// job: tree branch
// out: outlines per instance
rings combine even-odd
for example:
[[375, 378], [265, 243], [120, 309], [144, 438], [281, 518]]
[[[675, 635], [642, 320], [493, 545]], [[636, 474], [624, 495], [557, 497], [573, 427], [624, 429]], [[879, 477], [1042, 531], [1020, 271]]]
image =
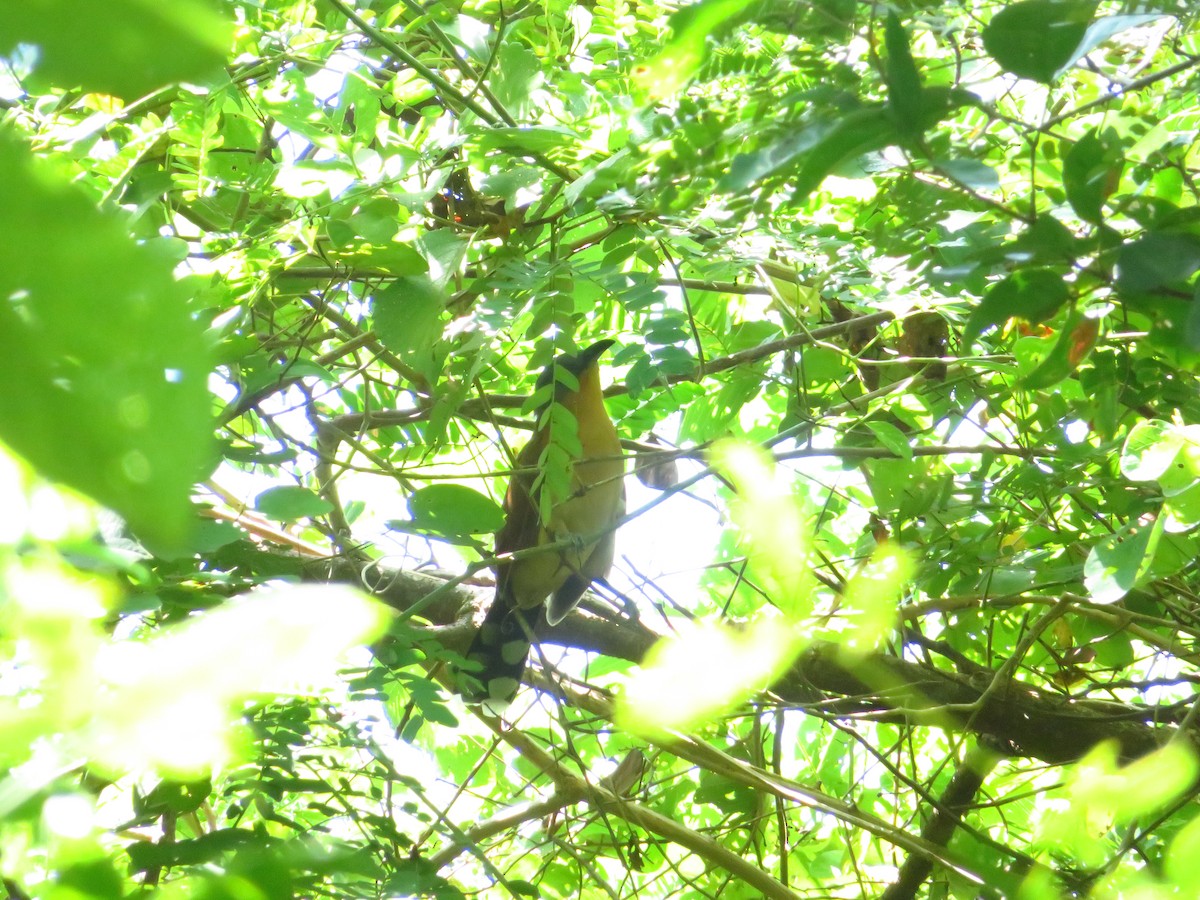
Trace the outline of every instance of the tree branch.
[[[1006, 680], [987, 693], [994, 676], [990, 673], [965, 676], [880, 652], [854, 657], [845, 656], [835, 643], [816, 641], [803, 652], [794, 666], [770, 690], [782, 703], [847, 718], [867, 718], [915, 727], [933, 727], [985, 737], [1012, 755], [1038, 759], [1057, 766], [1078, 760], [1102, 740], [1116, 740], [1123, 762], [1141, 757], [1175, 736], [1186, 710], [1174, 705], [1156, 706], [1080, 699], [1050, 692], [1016, 680]], [[461, 650], [473, 635], [472, 612], [482, 599], [466, 588], [445, 586], [449, 580], [341, 559], [307, 562], [308, 579], [319, 581], [342, 581], [364, 587], [398, 610], [408, 610], [418, 603], [429, 603], [420, 613], [429, 623], [428, 634], [450, 649]], [[635, 620], [610, 621], [577, 610], [554, 627], [541, 622], [534, 633], [542, 641], [639, 663], [661, 636]]]

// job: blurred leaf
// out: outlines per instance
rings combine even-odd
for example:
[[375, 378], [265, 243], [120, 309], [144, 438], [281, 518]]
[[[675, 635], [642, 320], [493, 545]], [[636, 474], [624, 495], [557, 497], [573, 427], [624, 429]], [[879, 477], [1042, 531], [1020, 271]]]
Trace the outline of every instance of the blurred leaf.
[[1069, 202], [1082, 219], [1099, 225], [1103, 219], [1102, 205], [1116, 189], [1124, 164], [1121, 141], [1112, 129], [1108, 129], [1101, 135], [1096, 128], [1075, 143], [1068, 152], [1063, 163], [1063, 185]]
[[849, 160], [899, 142], [900, 136], [890, 111], [883, 107], [869, 107], [856, 110], [843, 116], [825, 132], [805, 157], [803, 164], [794, 181], [794, 199], [802, 200], [819, 188], [824, 179], [841, 164]]
[[[343, 652], [380, 634], [390, 618], [384, 605], [342, 586], [292, 586], [254, 591], [230, 604], [158, 633], [144, 642], [118, 642], [102, 652], [102, 682], [93, 688], [96, 693], [90, 725], [85, 731], [87, 748], [97, 767], [115, 774], [150, 767], [185, 778], [203, 775], [234, 753], [232, 708], [248, 697], [324, 690], [336, 683]], [[220, 665], [214, 665], [213, 647], [221, 648]]]
[[1167, 850], [1164, 861], [1164, 873], [1174, 887], [1186, 896], [1200, 892], [1200, 815], [1195, 815], [1175, 836]]
[[77, 898], [93, 897], [115, 900], [126, 896], [124, 875], [107, 859], [78, 860], [63, 867], [55, 879], [57, 889], [56, 894], [61, 896], [64, 888], [70, 892], [69, 896]]
[[375, 294], [372, 308], [374, 328], [385, 345], [432, 380], [437, 372], [437, 345], [443, 333], [445, 312], [445, 296], [426, 275], [397, 277], [390, 286]]
[[0, 130], [0, 229], [5, 235], [6, 261], [0, 271], [0, 379], [21, 389], [0, 391], [0, 437], [48, 476], [80, 490], [116, 510], [151, 548], [167, 552], [181, 550], [194, 521], [188, 499], [193, 483], [206, 475], [212, 446], [210, 402], [206, 382], [211, 363], [201, 328], [187, 312], [185, 288], [171, 277], [173, 263], [156, 243], [138, 245], [129, 236], [129, 223], [120, 216], [100, 212], [75, 187], [67, 185], [52, 166], [34, 158], [7, 130]]
[[324, 515], [332, 510], [332, 504], [309, 489], [298, 486], [280, 486], [266, 489], [255, 498], [254, 508], [269, 518], [281, 521], [292, 521]]
[[982, 300], [972, 313], [964, 330], [964, 343], [969, 345], [990, 327], [1002, 324], [1010, 318], [1021, 318], [1035, 324], [1050, 318], [1070, 298], [1070, 292], [1061, 272], [1045, 269], [1025, 269], [1014, 273], [989, 289]]
[[984, 47], [1002, 68], [1018, 76], [1049, 84], [1078, 58], [1078, 51], [1091, 24], [1096, 4], [1087, 0], [1028, 0], [1007, 5], [996, 14], [983, 32]]
[[1119, 825], [1159, 812], [1185, 793], [1191, 787], [1200, 771], [1195, 750], [1182, 742], [1171, 742], [1124, 766], [1117, 766], [1115, 742], [1109, 741], [1100, 745], [1072, 768], [1066, 789], [1068, 817], [1078, 822], [1095, 821], [1098, 816]]
[[885, 44], [887, 49], [886, 70], [886, 80], [888, 91], [888, 105], [902, 134], [910, 137], [919, 135], [923, 129], [923, 91], [919, 72], [911, 54], [908, 36], [894, 12], [889, 12], [885, 27]]
[[716, 625], [695, 625], [681, 630], [679, 635], [656, 643], [619, 696], [614, 718], [619, 727], [652, 740], [669, 739], [673, 733], [690, 733], [715, 716], [732, 709], [772, 683], [788, 667], [806, 643], [799, 631], [777, 619], [765, 617], [738, 631]]
[[1132, 293], [1145, 293], [1188, 280], [1200, 267], [1200, 239], [1190, 234], [1162, 232], [1153, 232], [1122, 246], [1118, 256], [1118, 270], [1117, 285], [1120, 290]]
[[864, 423], [871, 430], [882, 445], [902, 459], [910, 460], [914, 457], [912, 447], [906, 435], [892, 423], [882, 420], [869, 420]]
[[208, 554], [234, 542], [247, 538], [247, 533], [230, 522], [218, 521], [202, 517], [194, 532], [192, 539], [189, 543], [188, 549], [191, 553]]
[[504, 511], [490, 498], [465, 486], [453, 484], [434, 484], [414, 492], [408, 497], [408, 504], [412, 519], [412, 525], [421, 529], [450, 536], [492, 533], [500, 529], [504, 522]]
[[700, 0], [675, 11], [670, 19], [671, 37], [659, 54], [641, 65], [634, 72], [640, 86], [653, 98], [664, 98], [674, 94], [687, 84], [699, 68], [705, 56], [705, 45], [709, 35], [740, 14], [751, 4], [752, 0]]
[[132, 100], [165, 85], [181, 81], [203, 82], [220, 76], [232, 35], [231, 23], [217, 12], [216, 4], [194, 0], [172, 0], [167, 4], [149, 0], [111, 0], [103, 5], [81, 4], [63, 0], [31, 0], [5, 5], [0, 13], [0, 53], [8, 53], [19, 42], [36, 45], [40, 52], [40, 74], [61, 87], [108, 93]]
[[[185, 781], [207, 779], [211, 767], [230, 759], [237, 707], [247, 698], [324, 689], [338, 682], [335, 674], [344, 650], [380, 633], [390, 618], [383, 606], [344, 587], [291, 587], [260, 590], [142, 640], [112, 639], [97, 626], [109, 603], [106, 585], [94, 580], [84, 584], [41, 565], [6, 571], [9, 601], [5, 610], [9, 627], [18, 628], [27, 644], [25, 673], [42, 681], [36, 706], [7, 697], [0, 704], [0, 721], [19, 754], [37, 741], [52, 740], [87, 762], [96, 775], [113, 775], [154, 769]], [[145, 799], [165, 808], [183, 808], [196, 799], [192, 790], [165, 788]], [[22, 757], [0, 754], [9, 765]], [[219, 664], [214, 664], [214, 648], [220, 648]]]
[[713, 464], [735, 487], [737, 495], [731, 504], [731, 514], [750, 544], [754, 567], [762, 578], [772, 603], [792, 619], [805, 615], [811, 610], [810, 586], [812, 577], [809, 556], [810, 543], [803, 507], [782, 468], [774, 467], [769, 458], [750, 444], [725, 440], [712, 449]]
[[903, 548], [890, 544], [882, 544], [848, 581], [842, 598], [840, 615], [850, 629], [834, 637], [842, 646], [855, 652], [864, 653], [878, 649], [898, 624], [897, 610], [904, 594], [909, 588], [916, 569], [912, 556]]

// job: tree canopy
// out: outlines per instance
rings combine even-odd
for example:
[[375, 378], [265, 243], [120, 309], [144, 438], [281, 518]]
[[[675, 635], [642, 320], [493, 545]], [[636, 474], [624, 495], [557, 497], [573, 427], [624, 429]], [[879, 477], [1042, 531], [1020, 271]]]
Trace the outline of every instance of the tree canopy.
[[[1200, 894], [1200, 379], [1200, 31], [1187, 0], [1025, 0], [1003, 3], [705, 0], [681, 5], [605, 0], [184, 0], [87, 4], [42, 0], [0, 10], [0, 508], [0, 875], [9, 898], [622, 897], [1162, 897]], [[454, 679], [492, 589], [493, 541], [515, 456], [535, 425], [537, 375], [556, 355], [611, 337], [601, 380], [629, 465], [615, 571], [558, 625], [541, 622], [526, 685], [503, 714], [462, 703]], [[548, 406], [555, 452], [568, 453], [576, 423]]]

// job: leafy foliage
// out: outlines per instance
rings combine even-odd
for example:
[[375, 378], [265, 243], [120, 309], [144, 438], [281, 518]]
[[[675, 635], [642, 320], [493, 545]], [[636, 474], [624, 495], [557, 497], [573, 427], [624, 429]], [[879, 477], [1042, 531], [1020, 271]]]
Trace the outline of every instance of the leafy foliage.
[[[0, 287], [1, 644], [0, 873], [10, 897], [237, 896], [437, 897], [1176, 896], [1196, 893], [1200, 512], [1196, 11], [1182, 0], [984, 3], [704, 0], [681, 8], [607, 0], [571, 3], [129, 0], [97, 12], [45, 0], [0, 10], [0, 228], [6, 236]], [[451, 679], [488, 591], [489, 543], [541, 371], [560, 353], [608, 337], [607, 399], [636, 473], [608, 595], [542, 633], [527, 686], [502, 722], [460, 702]], [[568, 457], [579, 436], [570, 412], [550, 403], [551, 453]]]

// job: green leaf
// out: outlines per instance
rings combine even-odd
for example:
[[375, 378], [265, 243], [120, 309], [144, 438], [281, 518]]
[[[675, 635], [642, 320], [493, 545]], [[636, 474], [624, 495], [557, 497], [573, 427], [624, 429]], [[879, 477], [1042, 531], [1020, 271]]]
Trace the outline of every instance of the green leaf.
[[1094, 603], [1109, 604], [1117, 602], [1136, 586], [1152, 560], [1163, 526], [1163, 516], [1158, 516], [1152, 524], [1133, 523], [1110, 535], [1103, 537], [1092, 546], [1084, 566], [1084, 583]]
[[144, 871], [151, 868], [181, 865], [198, 865], [214, 861], [232, 850], [252, 845], [257, 841], [254, 833], [245, 829], [230, 828], [212, 831], [198, 838], [160, 843], [133, 842], [126, 850], [135, 871]]
[[700, 2], [680, 8], [670, 18], [672, 35], [661, 52], [634, 71], [640, 86], [653, 97], [660, 98], [674, 94], [691, 79], [705, 58], [706, 44], [709, 35], [731, 19], [739, 15], [751, 4], [752, 0], [700, 0]]
[[564, 191], [564, 197], [568, 205], [573, 206], [584, 198], [597, 198], [627, 183], [631, 178], [631, 152], [625, 149], [585, 169], [580, 176], [568, 185]]
[[976, 159], [939, 159], [934, 162], [934, 167], [963, 185], [978, 190], [996, 190], [1000, 185], [1000, 180], [994, 168]]
[[1095, 8], [1094, 2], [1072, 2], [1068, 0], [1028, 0], [1007, 5], [994, 16], [983, 32], [984, 48], [1003, 69], [1015, 75], [1048, 84], [1053, 81], [1078, 58], [1078, 51], [1088, 30]]
[[1185, 439], [1170, 423], [1159, 420], [1144, 420], [1136, 423], [1130, 431], [1122, 448], [1119, 464], [1121, 473], [1127, 478], [1134, 481], [1155, 481], [1164, 474], [1175, 460]]
[[660, 641], [651, 648], [639, 670], [629, 680], [615, 710], [615, 720], [620, 728], [654, 739], [663, 739], [674, 733], [689, 733], [716, 715], [728, 711], [774, 681], [789, 666], [806, 642], [800, 630], [776, 619], [762, 618], [739, 630], [713, 625], [681, 626], [679, 636]]
[[1099, 225], [1103, 219], [1102, 207], [1108, 196], [1112, 194], [1120, 177], [1124, 162], [1121, 152], [1122, 146], [1118, 136], [1112, 129], [1107, 129], [1102, 136], [1095, 128], [1075, 143], [1068, 152], [1063, 162], [1063, 184], [1068, 201], [1082, 219]]
[[1072, 64], [1114, 36], [1127, 30], [1140, 27], [1167, 17], [1159, 14], [1147, 14], [1143, 15], [1120, 15], [1099, 17], [1089, 25], [1085, 34], [1068, 65]]
[[412, 525], [421, 529], [451, 536], [492, 533], [500, 529], [504, 521], [504, 511], [488, 497], [465, 486], [454, 484], [434, 484], [416, 491], [409, 496], [408, 505], [412, 518]]
[[220, 76], [232, 35], [231, 21], [218, 14], [213, 4], [194, 0], [112, 0], [102, 4], [73, 2], [69, 0], [33, 0], [3, 4], [0, 13], [0, 54], [6, 54], [19, 43], [35, 44], [39, 51], [39, 74], [62, 87], [107, 93], [133, 100], [165, 85], [184, 81], [203, 82]]
[[1036, 324], [1049, 318], [1069, 299], [1070, 293], [1062, 273], [1047, 269], [1026, 269], [1014, 273], [989, 289], [980, 303], [972, 313], [964, 331], [964, 344], [969, 345], [990, 327], [1004, 323], [1010, 318], [1021, 318]]
[[481, 151], [518, 151], [528, 153], [546, 153], [554, 151], [569, 150], [574, 151], [580, 143], [579, 137], [573, 132], [565, 128], [550, 126], [521, 126], [517, 127], [497, 127], [479, 132], [475, 142]]
[[1086, 317], [1082, 311], [1073, 309], [1058, 332], [1057, 338], [1049, 351], [1033, 369], [1022, 374], [1019, 385], [1029, 390], [1047, 390], [1073, 374], [1090, 353], [1098, 334], [1099, 326], [1097, 320]]
[[197, 526], [192, 539], [188, 548], [190, 552], [202, 554], [211, 553], [227, 545], [246, 538], [246, 533], [231, 523], [202, 518]]
[[902, 459], [910, 461], [913, 457], [913, 451], [907, 436], [896, 426], [890, 422], [879, 420], [870, 420], [865, 422], [866, 426], [871, 430], [882, 445]]
[[1165, 232], [1152, 232], [1137, 240], [1124, 244], [1118, 254], [1117, 271], [1117, 286], [1122, 291], [1136, 294], [1150, 292], [1159, 288], [1184, 282], [1200, 268], [1200, 239], [1190, 234]]
[[530, 109], [532, 96], [545, 80], [541, 62], [537, 54], [521, 40], [506, 40], [501, 44], [497, 53], [497, 66], [499, 77], [489, 84], [497, 99], [511, 112], [518, 115]]
[[254, 508], [269, 518], [281, 521], [291, 521], [323, 515], [333, 510], [332, 504], [309, 489], [298, 486], [279, 486], [265, 490], [255, 498]]
[[761, 179], [776, 172], [783, 170], [795, 160], [811, 150], [832, 130], [833, 122], [821, 122], [811, 126], [802, 128], [753, 152], [736, 155], [719, 184], [720, 191], [740, 192]]
[[1166, 513], [1169, 517], [1164, 526], [1165, 530], [1170, 533], [1188, 532], [1200, 524], [1200, 482], [1193, 480], [1190, 485], [1182, 486], [1171, 495], [1164, 494], [1166, 501], [1164, 507]]
[[56, 893], [82, 899], [91, 898], [98, 900], [119, 900], [127, 896], [123, 877], [110, 859], [93, 859], [73, 862], [57, 872], [55, 877]]
[[130, 225], [123, 216], [100, 212], [76, 188], [66, 185], [48, 164], [34, 159], [4, 128], [0, 133], [0, 232], [5, 235], [5, 261], [0, 276], [0, 381], [20, 388], [0, 391], [0, 437], [44, 474], [81, 491], [117, 511], [153, 550], [166, 553], [182, 550], [195, 520], [188, 500], [193, 483], [206, 475], [212, 449], [211, 410], [206, 380], [212, 363], [204, 334], [187, 309], [185, 288], [172, 277], [174, 262], [156, 242], [139, 245], [129, 237]]
[[369, 240], [347, 237], [337, 250], [329, 255], [348, 266], [358, 266], [375, 268], [396, 276], [420, 276], [427, 272], [429, 267], [428, 262], [416, 249], [400, 241], [392, 240], [373, 242]]
[[1200, 815], [1195, 815], [1175, 836], [1168, 849], [1164, 861], [1164, 873], [1174, 887], [1183, 895], [1200, 894]]
[[804, 199], [818, 188], [823, 180], [839, 166], [849, 160], [899, 142], [900, 136], [890, 110], [883, 107], [871, 107], [856, 110], [844, 116], [826, 133], [806, 156], [802, 167], [795, 180], [794, 198], [798, 201]]
[[445, 314], [445, 296], [427, 276], [408, 276], [398, 278], [388, 287], [376, 294], [372, 303], [373, 325], [384, 345], [398, 354], [405, 362], [415, 366], [430, 378], [437, 373], [437, 348], [443, 331]]
[[911, 54], [908, 36], [894, 12], [889, 12], [885, 27], [885, 43], [888, 53], [886, 63], [886, 81], [888, 89], [888, 105], [902, 134], [910, 137], [918, 135], [923, 131], [923, 91], [919, 72]]
[[868, 461], [864, 466], [869, 488], [878, 508], [879, 516], [917, 517], [929, 511], [936, 504], [949, 476], [934, 471], [935, 463], [930, 457], [916, 457], [911, 459], [877, 459]]

